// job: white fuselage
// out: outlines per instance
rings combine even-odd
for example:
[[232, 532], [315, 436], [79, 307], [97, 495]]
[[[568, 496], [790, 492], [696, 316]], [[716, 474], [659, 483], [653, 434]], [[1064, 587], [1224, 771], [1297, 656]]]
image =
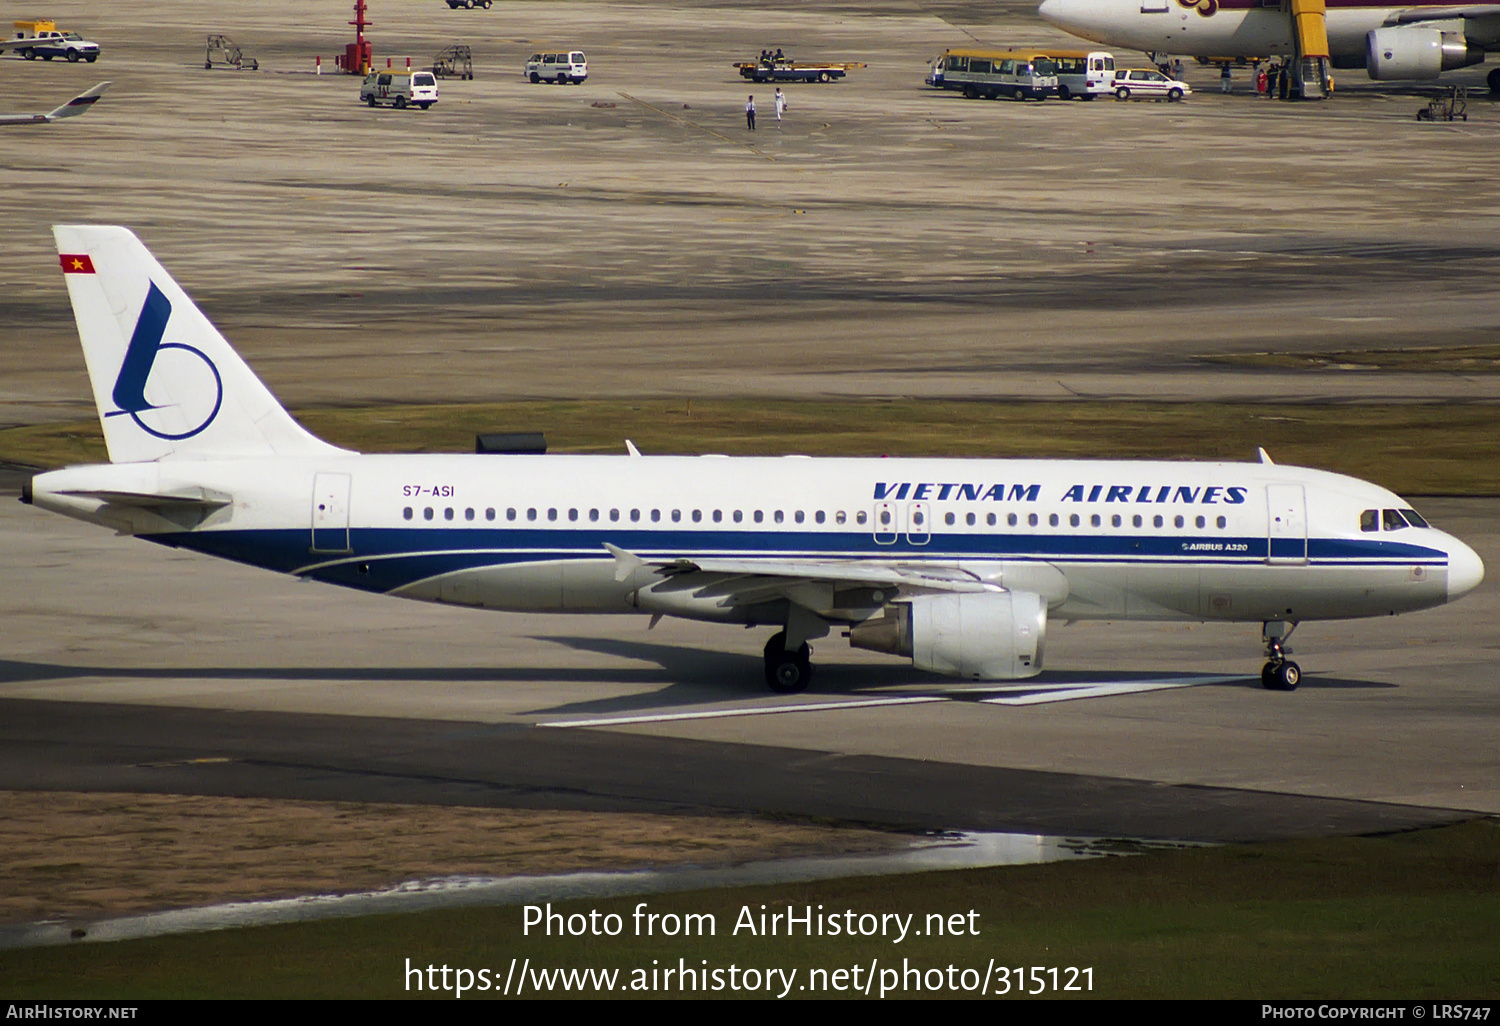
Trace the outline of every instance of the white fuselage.
[[[1212, 0], [1202, 0], [1190, 5], [1175, 0], [1153, 3], [1136, 0], [1044, 0], [1037, 13], [1046, 21], [1074, 35], [1103, 44], [1148, 52], [1210, 58], [1291, 56], [1295, 47], [1290, 15], [1274, 7], [1225, 8]], [[1329, 7], [1325, 16], [1330, 52], [1334, 57], [1364, 55], [1368, 33], [1384, 25], [1406, 7]]]
[[[411, 598], [505, 610], [653, 612], [738, 623], [784, 623], [786, 605], [760, 604], [735, 590], [675, 597], [655, 579], [623, 573], [606, 544], [647, 559], [726, 558], [774, 566], [790, 562], [909, 568], [1042, 595], [1053, 617], [1072, 619], [1288, 621], [1385, 615], [1439, 605], [1472, 589], [1483, 575], [1480, 560], [1466, 544], [1432, 527], [1362, 530], [1361, 513], [1409, 507], [1384, 488], [1332, 473], [1268, 463], [587, 456], [352, 455], [295, 459], [177, 460], [68, 468], [34, 477], [30, 493], [36, 505], [160, 542], [336, 584]], [[819, 613], [831, 621], [857, 622], [896, 593], [885, 593], [826, 603]], [[140, 496], [219, 496], [213, 507], [151, 505]]]

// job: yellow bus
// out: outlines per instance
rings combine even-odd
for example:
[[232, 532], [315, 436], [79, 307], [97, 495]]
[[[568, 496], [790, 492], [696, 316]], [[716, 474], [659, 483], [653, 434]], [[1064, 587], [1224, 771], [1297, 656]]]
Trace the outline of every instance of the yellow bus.
[[1057, 93], [1058, 83], [1055, 63], [1049, 58], [1026, 51], [1003, 51], [968, 49], [948, 49], [934, 64], [930, 82], [938, 87], [962, 92], [965, 97], [993, 99], [1002, 96], [1018, 99], [1043, 99]]

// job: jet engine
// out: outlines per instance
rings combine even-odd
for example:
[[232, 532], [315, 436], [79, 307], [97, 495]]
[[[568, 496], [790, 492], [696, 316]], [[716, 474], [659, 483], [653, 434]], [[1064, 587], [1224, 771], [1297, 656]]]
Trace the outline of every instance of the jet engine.
[[887, 606], [881, 616], [854, 626], [849, 632], [850, 646], [911, 657], [914, 667], [946, 675], [981, 680], [1009, 680], [1033, 676], [1041, 671], [1048, 605], [1041, 596], [1027, 591], [925, 594]]
[[1428, 27], [1400, 26], [1382, 28], [1369, 32], [1367, 38], [1366, 68], [1370, 78], [1378, 80], [1423, 79], [1435, 78], [1442, 72], [1483, 62], [1485, 50], [1470, 46], [1462, 32]]

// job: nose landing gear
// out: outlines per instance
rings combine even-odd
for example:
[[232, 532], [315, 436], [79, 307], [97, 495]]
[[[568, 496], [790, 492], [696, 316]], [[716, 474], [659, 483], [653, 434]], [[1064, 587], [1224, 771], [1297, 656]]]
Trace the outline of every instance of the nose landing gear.
[[1263, 624], [1263, 640], [1266, 645], [1268, 661], [1260, 673], [1263, 687], [1271, 690], [1294, 691], [1300, 682], [1301, 672], [1298, 664], [1286, 658], [1287, 651], [1285, 644], [1297, 626], [1297, 622], [1269, 621]]

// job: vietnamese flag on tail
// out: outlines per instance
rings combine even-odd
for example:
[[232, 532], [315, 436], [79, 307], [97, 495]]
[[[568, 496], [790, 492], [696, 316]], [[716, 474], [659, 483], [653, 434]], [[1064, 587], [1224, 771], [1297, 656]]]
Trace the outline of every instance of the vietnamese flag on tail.
[[88, 254], [60, 254], [60, 261], [62, 269], [65, 274], [74, 273], [95, 274], [95, 268]]

